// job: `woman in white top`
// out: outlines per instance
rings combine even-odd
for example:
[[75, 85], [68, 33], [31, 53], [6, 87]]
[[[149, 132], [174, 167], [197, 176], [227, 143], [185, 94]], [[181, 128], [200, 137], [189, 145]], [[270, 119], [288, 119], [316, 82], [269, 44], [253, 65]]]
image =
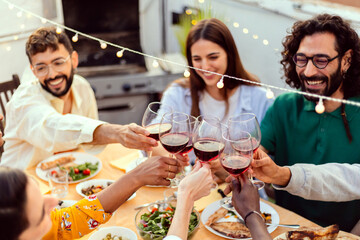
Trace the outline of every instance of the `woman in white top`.
[[203, 20], [197, 23], [189, 32], [186, 43], [186, 52], [188, 64], [190, 66], [208, 71], [218, 73], [214, 74], [198, 70], [190, 69], [190, 77], [177, 80], [164, 92], [162, 102], [173, 107], [174, 111], [184, 112], [193, 116], [206, 115], [211, 115], [216, 116], [224, 122], [231, 116], [246, 112], [251, 112], [257, 115], [259, 121], [261, 121], [272, 101], [266, 97], [266, 92], [263, 88], [247, 83], [226, 77], [224, 77], [224, 87], [220, 89], [216, 86], [222, 75], [226, 75], [249, 80], [253, 82], [259, 82], [257, 77], [245, 70], [241, 62], [236, 45], [230, 31], [224, 23], [217, 19], [213, 18]]

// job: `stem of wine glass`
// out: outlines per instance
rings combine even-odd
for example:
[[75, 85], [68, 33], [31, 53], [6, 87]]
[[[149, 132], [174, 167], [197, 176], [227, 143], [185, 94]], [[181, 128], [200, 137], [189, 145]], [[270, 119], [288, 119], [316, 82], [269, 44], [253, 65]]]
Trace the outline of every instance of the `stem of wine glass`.
[[146, 151], [147, 155], [148, 158], [152, 157], [152, 150], [150, 151]]
[[265, 185], [263, 181], [259, 180], [255, 180], [253, 176], [251, 175], [253, 174], [249, 174], [249, 178], [250, 180], [253, 184], [254, 186], [255, 184], [255, 188], [256, 186], [258, 190], [262, 190], [260, 189], [264, 188]]

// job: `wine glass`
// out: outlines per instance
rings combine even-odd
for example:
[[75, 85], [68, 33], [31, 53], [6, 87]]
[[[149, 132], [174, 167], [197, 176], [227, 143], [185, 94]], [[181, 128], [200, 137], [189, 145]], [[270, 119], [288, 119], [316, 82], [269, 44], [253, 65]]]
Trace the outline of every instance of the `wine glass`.
[[[242, 131], [237, 131], [239, 138], [238, 140], [231, 140], [229, 136], [229, 130], [227, 126], [222, 126], [222, 142], [224, 146], [223, 150], [220, 156], [220, 162], [223, 168], [231, 175], [236, 178], [247, 171], [250, 166], [252, 159], [253, 153], [252, 148], [249, 148], [249, 146], [252, 146], [251, 136], [248, 132]], [[226, 204], [228, 205], [232, 203], [231, 197], [226, 197], [221, 200], [221, 205]]]
[[[229, 138], [234, 141], [238, 140], [242, 137], [239, 133], [242, 131], [248, 132], [251, 136], [251, 145], [249, 145], [247, 150], [255, 153], [258, 148], [259, 148], [261, 140], [261, 132], [260, 128], [259, 123], [254, 113], [242, 113], [242, 114], [235, 116], [230, 117], [228, 120], [228, 124]], [[251, 178], [252, 182], [260, 191], [265, 185], [261, 180]], [[235, 149], [238, 146], [234, 146]], [[244, 151], [244, 149], [241, 150]]]
[[187, 154], [192, 151], [193, 147], [193, 144], [192, 139], [196, 128], [198, 124], [198, 119], [196, 117], [189, 115], [188, 114], [190, 126], [189, 133], [191, 134], [189, 135], [190, 137], [189, 141], [186, 147], [181, 151], [180, 150], [180, 154], [184, 155]]
[[221, 125], [220, 121], [217, 117], [209, 116], [199, 116], [198, 119], [199, 122], [197, 127], [193, 136], [193, 144], [194, 152], [197, 158], [203, 163], [217, 159], [219, 155], [224, 147], [224, 144], [222, 143], [221, 130]]
[[[171, 106], [164, 104], [160, 102], [151, 102], [147, 107], [144, 113], [142, 121], [142, 125], [146, 130], [150, 132], [149, 136], [157, 141], [159, 141], [159, 133], [163, 131], [167, 131], [170, 129], [160, 129], [160, 122], [164, 114], [173, 111]], [[152, 151], [148, 151], [147, 154], [148, 157], [151, 157], [152, 153]]]
[[[181, 152], [185, 148], [186, 148], [190, 139], [190, 126], [189, 117], [187, 114], [179, 112], [173, 112], [171, 113], [166, 113], [164, 114], [160, 123], [160, 129], [169, 129], [166, 131], [160, 131], [159, 136], [159, 140], [162, 145], [171, 155], [171, 157], [174, 157], [174, 154]], [[180, 181], [184, 175], [182, 170], [175, 177], [174, 179], [170, 179], [171, 182], [170, 187], [177, 187]]]

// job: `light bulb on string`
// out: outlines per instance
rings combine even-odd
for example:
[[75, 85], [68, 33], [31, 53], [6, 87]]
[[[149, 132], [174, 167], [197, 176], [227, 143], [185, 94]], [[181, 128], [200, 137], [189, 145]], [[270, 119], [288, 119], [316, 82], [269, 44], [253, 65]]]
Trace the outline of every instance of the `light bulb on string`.
[[16, 34], [13, 38], [14, 40], [18, 40], [19, 38], [18, 34], [17, 36]]
[[190, 77], [190, 73], [189, 70], [186, 69], [184, 72], [184, 77], [186, 77], [186, 78]]
[[7, 46], [6, 49], [7, 51], [11, 51], [11, 46]]
[[107, 48], [107, 44], [105, 42], [101, 42], [100, 45], [100, 46], [102, 49], [106, 49]]
[[10, 3], [9, 2], [8, 7], [11, 11], [12, 10], [14, 9], [14, 5]]
[[25, 24], [21, 24], [20, 27], [21, 29], [25, 29]]
[[78, 40], [78, 33], [76, 33], [72, 38], [72, 40], [73, 42], [77, 42]]
[[238, 22], [234, 22], [233, 25], [236, 29], [237, 28], [240, 26]]
[[33, 18], [31, 17], [33, 16], [29, 13], [27, 13], [26, 17], [29, 19]]
[[56, 29], [56, 33], [59, 34], [63, 33], [62, 32], [62, 29], [58, 26]]
[[274, 98], [274, 94], [272, 90], [269, 88], [267, 88], [266, 96], [269, 100], [270, 99]]
[[23, 11], [18, 11], [20, 12], [17, 12], [16, 16], [17, 14], [17, 17], [21, 18], [23, 13], [21, 12]]
[[159, 62], [156, 60], [155, 59], [152, 63], [152, 65], [154, 68], [158, 68], [159, 66]]
[[42, 17], [41, 21], [43, 24], [47, 23], [47, 19], [43, 18]]
[[123, 56], [125, 49], [121, 49], [123, 50], [119, 50], [116, 54], [117, 57], [120, 58]]
[[218, 83], [217, 82], [217, 87], [220, 89], [224, 87], [223, 78], [224, 80], [224, 75], [222, 75], [222, 76]]
[[320, 98], [318, 103], [317, 104], [315, 108], [315, 110], [318, 114], [322, 114], [325, 110], [324, 103], [323, 105], [323, 100], [324, 99]]

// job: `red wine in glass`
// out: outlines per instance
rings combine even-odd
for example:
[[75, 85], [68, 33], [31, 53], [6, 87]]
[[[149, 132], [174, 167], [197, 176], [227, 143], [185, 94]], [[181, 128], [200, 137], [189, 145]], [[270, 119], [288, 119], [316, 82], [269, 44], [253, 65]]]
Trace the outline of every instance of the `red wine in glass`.
[[236, 177], [243, 173], [249, 168], [251, 161], [252, 160], [248, 157], [239, 155], [227, 155], [229, 156], [224, 156], [221, 161], [221, 163], [224, 169], [233, 176]]
[[167, 133], [161, 136], [161, 141], [160, 141], [164, 148], [169, 152], [173, 154], [175, 154], [179, 152], [183, 149], [185, 148], [189, 141], [189, 136], [185, 135], [187, 134], [175, 133]]
[[224, 148], [224, 144], [219, 142], [214, 139], [199, 139], [198, 141], [193, 144], [195, 154], [199, 159], [201, 161], [205, 162], [213, 160], [217, 158]]
[[180, 154], [186, 154], [190, 152], [193, 148], [193, 147], [192, 143], [191, 145], [188, 144], [181, 152], [180, 150]]
[[150, 137], [156, 140], [157, 141], [159, 141], [159, 134], [166, 133], [170, 132], [171, 128], [172, 127], [170, 123], [168, 124], [162, 124], [161, 129], [160, 128], [160, 123], [155, 123], [157, 124], [152, 124], [145, 127], [150, 133], [151, 134], [147, 137]]
[[254, 154], [259, 147], [259, 145], [260, 145], [257, 139], [251, 136], [250, 141], [244, 142], [247, 139], [239, 139], [238, 141], [234, 141], [234, 143], [232, 143], [232, 146], [235, 150], [244, 155], [250, 155], [250, 151]]

